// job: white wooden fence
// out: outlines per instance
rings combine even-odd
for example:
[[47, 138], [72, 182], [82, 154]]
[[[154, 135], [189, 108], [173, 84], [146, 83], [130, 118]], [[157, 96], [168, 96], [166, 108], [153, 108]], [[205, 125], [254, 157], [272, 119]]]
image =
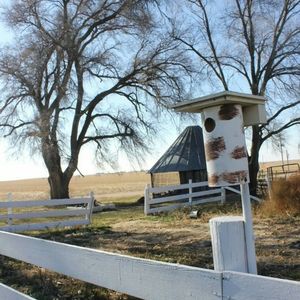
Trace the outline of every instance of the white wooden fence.
[[[9, 197], [9, 201], [5, 202], [0, 202], [0, 209], [6, 209], [8, 212], [0, 214], [0, 220], [6, 220], [8, 225], [0, 226], [0, 230], [12, 232], [16, 232], [33, 230], [37, 230], [69, 226], [86, 225], [90, 224], [94, 201], [92, 192], [90, 197], [83, 198], [61, 199], [42, 200], [12, 201], [11, 197]], [[57, 220], [30, 223], [24, 223], [24, 220], [29, 219], [35, 219], [38, 218], [61, 218]], [[82, 207], [58, 208], [56, 206], [66, 206], [68, 205], [83, 205]], [[19, 209], [30, 208], [41, 209], [23, 212]], [[72, 217], [72, 219], [60, 219], [63, 217]], [[14, 224], [14, 220], [18, 220], [18, 224]], [[14, 209], [18, 209], [18, 211], [13, 212]], [[54, 208], [51, 210], [48, 208]]]
[[[228, 190], [237, 194], [241, 195], [241, 191], [236, 189], [237, 188], [235, 188], [228, 186], [223, 188], [226, 190]], [[254, 200], [260, 203], [262, 202], [262, 198], [261, 200], [260, 198], [250, 195], [250, 199], [253, 200]]]
[[[224, 299], [236, 299], [251, 300], [255, 299], [290, 300], [298, 300], [300, 293], [300, 283], [292, 281], [234, 272], [226, 271], [221, 272], [175, 264], [166, 263], [143, 259], [86, 248], [5, 232], [0, 232], [0, 254], [23, 261], [87, 282], [144, 299], [176, 300], [201, 299], [209, 300]], [[5, 295], [4, 300], [33, 299], [0, 284], [0, 295]]]
[[[218, 188], [201, 191], [193, 191], [193, 189], [208, 186], [208, 182], [197, 182], [193, 183], [190, 179], [189, 183], [185, 184], [169, 186], [157, 187], [152, 188], [148, 185], [145, 189], [144, 196], [144, 212], [147, 216], [147, 214], [157, 213], [166, 211], [170, 211], [182, 207], [211, 202], [216, 202], [220, 201], [223, 203], [225, 200], [225, 192], [224, 188]], [[184, 194], [170, 195], [173, 191], [188, 190], [188, 192]], [[155, 194], [165, 194], [164, 196], [154, 197]], [[174, 202], [180, 202], [175, 204]]]
[[0, 299], [7, 300], [34, 300], [34, 298], [33, 298], [15, 290], [5, 285], [0, 283]]

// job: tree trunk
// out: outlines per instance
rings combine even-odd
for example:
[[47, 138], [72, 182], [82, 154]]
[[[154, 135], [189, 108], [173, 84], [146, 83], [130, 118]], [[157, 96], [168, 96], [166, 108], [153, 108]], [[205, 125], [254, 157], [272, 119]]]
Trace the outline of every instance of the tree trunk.
[[256, 125], [252, 127], [252, 144], [249, 162], [249, 167], [250, 187], [250, 191], [251, 195], [256, 195], [257, 185], [257, 175], [259, 171], [259, 152], [262, 142], [261, 143], [261, 138], [259, 129], [260, 128]]
[[48, 178], [48, 180], [50, 187], [50, 195], [51, 199], [62, 199], [69, 198], [69, 186], [70, 180], [66, 180], [65, 176], [61, 173], [53, 172], [52, 171]]
[[69, 184], [73, 174], [76, 169], [76, 167], [72, 169], [73, 171], [72, 173], [68, 167], [68, 172], [63, 172], [61, 166], [61, 159], [57, 143], [53, 142], [46, 137], [42, 142], [42, 153], [45, 164], [48, 170], [49, 175], [48, 180], [50, 187], [50, 195], [51, 199], [62, 199], [69, 198]]

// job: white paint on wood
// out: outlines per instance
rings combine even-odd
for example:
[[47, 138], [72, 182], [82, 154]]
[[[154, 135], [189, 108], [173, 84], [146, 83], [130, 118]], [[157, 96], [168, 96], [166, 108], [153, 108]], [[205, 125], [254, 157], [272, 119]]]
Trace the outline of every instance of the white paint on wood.
[[[91, 249], [44, 240], [0, 231], [0, 254], [30, 263], [84, 281], [144, 299], [176, 300], [187, 299], [212, 299], [251, 300], [255, 299], [264, 300], [298, 300], [300, 292], [300, 283], [298, 282], [242, 273], [227, 271], [221, 272], [142, 259]], [[0, 294], [4, 300], [26, 300], [31, 298], [0, 284]]]
[[189, 183], [185, 184], [177, 185], [164, 186], [160, 187], [149, 188], [149, 192], [152, 193], [159, 193], [171, 191], [185, 189], [189, 189], [190, 187], [194, 188], [195, 187], [201, 187], [208, 186], [208, 182], [206, 181], [204, 182], [197, 182], [193, 183], [190, 185]]
[[192, 200], [193, 198], [192, 197], [193, 189], [191, 185], [192, 185], [192, 181], [190, 178], [188, 184], [189, 182], [189, 205], [192, 206]]
[[24, 294], [9, 287], [5, 285], [0, 283], [0, 299], [7, 300], [33, 300], [35, 299], [31, 297]]
[[[10, 215], [14, 212], [13, 211], [12, 207], [8, 207], [7, 210], [7, 223], [9, 226], [13, 224], [12, 219], [9, 215]], [[7, 196], [7, 200], [10, 204], [12, 201], [12, 193], [8, 193]]]
[[4, 232], [0, 232], [0, 254], [30, 263], [84, 281], [144, 299], [177, 300], [199, 299], [216, 300], [221, 298], [222, 288], [222, 275], [220, 272], [192, 267], [154, 261], [138, 258], [70, 245]]
[[[200, 204], [219, 201], [224, 202], [225, 193], [223, 189], [221, 188], [207, 190], [205, 191], [193, 192], [193, 187], [200, 187], [207, 186], [209, 182], [201, 182], [193, 183], [190, 179], [188, 184], [179, 185], [175, 186], [167, 186], [156, 188], [152, 188], [148, 185], [145, 189], [144, 196], [145, 201], [144, 204], [144, 211], [145, 215], [153, 213], [157, 213], [161, 212], [170, 211], [178, 208]], [[166, 193], [176, 190], [187, 190], [188, 188], [188, 193], [184, 194], [174, 195], [156, 198], [153, 198], [152, 194], [160, 192], [161, 193], [165, 192]], [[181, 203], [168, 205], [163, 205], [152, 207], [151, 206], [159, 204], [165, 204], [169, 202], [174, 202], [178, 201]], [[211, 197], [211, 195], [219, 195], [215, 197]]]
[[188, 201], [189, 194], [184, 194], [180, 195], [167, 196], [159, 198], [154, 198], [149, 201], [151, 205], [152, 204], [157, 204], [171, 202], [175, 201], [184, 200]]
[[253, 223], [252, 218], [251, 205], [249, 187], [248, 183], [241, 183], [240, 188], [241, 186], [242, 211], [243, 210], [244, 225], [245, 235], [246, 248], [248, 267], [248, 272], [253, 274], [257, 274], [256, 254], [255, 251], [255, 241], [253, 229]]
[[34, 200], [22, 201], [4, 202], [0, 202], [0, 208], [19, 207], [26, 207], [47, 206], [67, 205], [78, 204], [88, 204], [90, 200], [90, 198], [73, 198], [69, 199], [61, 199], [41, 200]]
[[247, 272], [248, 268], [247, 265], [247, 261], [245, 241], [244, 226], [244, 222], [242, 217], [234, 216], [228, 216], [224, 217], [218, 217], [214, 218], [209, 221], [211, 235], [214, 265], [214, 269], [218, 271], [223, 271], [225, 270], [230, 271]]
[[95, 199], [94, 197], [94, 194], [91, 190], [90, 195], [90, 201], [88, 202], [86, 216], [86, 220], [90, 221], [89, 222], [90, 225], [90, 222], [91, 224], [93, 211]]
[[[186, 203], [181, 203], [170, 205], [160, 206], [148, 209], [148, 214], [154, 213], [158, 213], [162, 212], [171, 211], [180, 208], [189, 206], [189, 202], [184, 202]], [[222, 198], [219, 196], [217, 197], [212, 197], [205, 199], [195, 200], [193, 201], [193, 205], [204, 204], [206, 203], [217, 202], [221, 201]]]
[[167, 196], [159, 198], [155, 198], [150, 200], [150, 204], [157, 204], [175, 201], [182, 200], [186, 199], [188, 201], [189, 198], [193, 198], [206, 196], [208, 195], [219, 194], [221, 193], [221, 189], [215, 189], [211, 190], [197, 192], [184, 194], [181, 195]]
[[256, 299], [263, 300], [300, 300], [300, 282], [285, 280], [274, 278], [249, 274], [240, 273], [232, 272], [224, 272], [223, 279], [223, 299], [238, 300], [252, 300]]
[[24, 219], [35, 218], [54, 217], [72, 216], [76, 216], [85, 215], [90, 211], [86, 208], [79, 208], [75, 210], [57, 210], [49, 211], [31, 212], [19, 213], [11, 214], [6, 216], [4, 215], [0, 215], [0, 220], [3, 219], [8, 218], [6, 217], [13, 219]]
[[221, 204], [224, 204], [226, 200], [226, 190], [223, 186], [221, 189]]
[[268, 195], [271, 200], [272, 197], [272, 184], [270, 179], [269, 176], [266, 175], [265, 178], [267, 185], [268, 191]]
[[[225, 190], [228, 190], [238, 194], [241, 195], [241, 192], [238, 190], [234, 188], [230, 187], [226, 186], [228, 187], [224, 187]], [[263, 200], [259, 198], [254, 196], [250, 195], [250, 199], [252, 199], [259, 202], [260, 204], [262, 201]]]
[[145, 186], [144, 195], [144, 214], [147, 215], [149, 213], [150, 209], [150, 202], [149, 204], [150, 198], [150, 184], [147, 184], [146, 188]]
[[220, 196], [216, 196], [218, 197], [212, 197], [196, 200], [195, 200], [192, 202], [196, 205], [197, 204], [203, 204], [213, 202], [218, 202], [222, 200], [222, 197]]
[[89, 220], [84, 219], [81, 219], [77, 220], [66, 220], [49, 222], [37, 223], [27, 223], [16, 225], [6, 226], [0, 227], [0, 230], [10, 232], [17, 232], [30, 231], [47, 229], [54, 228], [71, 227], [73, 226], [88, 225], [90, 224]]
[[[39, 207], [42, 205], [49, 207], [60, 205], [79, 204], [84, 204], [88, 203], [86, 207], [78, 207], [75, 209], [70, 210], [68, 209], [61, 209], [42, 211], [29, 212], [11, 213], [4, 215], [0, 215], [0, 219], [7, 219], [11, 221], [7, 226], [0, 227], [0, 230], [8, 231], [13, 232], [17, 232], [31, 230], [38, 230], [52, 228], [57, 228], [67, 226], [87, 225], [91, 223], [91, 216], [93, 208], [94, 201], [93, 194], [91, 198], [57, 199], [37, 201], [28, 200], [30, 201], [0, 202], [0, 207], [7, 207], [9, 211], [14, 207], [22, 208], [27, 207], [32, 207], [34, 206]], [[50, 222], [30, 223], [26, 223], [15, 225], [11, 224], [13, 219], [23, 220], [28, 219], [38, 218], [65, 217], [78, 217], [80, 216], [84, 217], [84, 219], [61, 220], [57, 221]]]

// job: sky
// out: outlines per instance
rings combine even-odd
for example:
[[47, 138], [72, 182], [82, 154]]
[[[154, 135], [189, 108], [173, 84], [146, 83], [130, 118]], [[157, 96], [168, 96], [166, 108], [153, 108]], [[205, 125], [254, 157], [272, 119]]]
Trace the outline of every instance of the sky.
[[[154, 164], [164, 152], [169, 147], [184, 128], [189, 125], [195, 125], [195, 123], [187, 122], [180, 128], [175, 128], [175, 125], [164, 126], [163, 135], [158, 136], [156, 143], [151, 148], [151, 152], [145, 156], [144, 162], [140, 165], [132, 163], [122, 152], [119, 156], [119, 167], [117, 170], [109, 168], [102, 168], [98, 167], [94, 159], [94, 152], [90, 149], [83, 149], [80, 155], [78, 168], [82, 174], [87, 175], [105, 172], [123, 171], [146, 170], [152, 167]], [[11, 149], [11, 145], [4, 138], [0, 138], [0, 181], [14, 180], [32, 178], [48, 177], [47, 170], [41, 157], [37, 155], [33, 157], [27, 152], [25, 151], [21, 153], [12, 153], [16, 149]], [[0, 46], [11, 41], [11, 34], [8, 28], [0, 22]]]
[[[183, 131], [186, 126], [191, 125], [201, 125], [193, 121], [183, 123], [178, 129], [173, 123], [165, 124], [164, 128], [158, 135], [155, 143], [152, 147], [151, 153], [145, 156], [143, 165], [132, 165], [126, 156], [120, 154], [119, 161], [119, 170], [105, 169], [97, 167], [93, 154], [91, 149], [84, 149], [80, 155], [79, 164], [78, 168], [82, 174], [87, 175], [105, 172], [120, 171], [129, 171], [142, 169], [146, 170], [152, 167], [152, 166], [175, 140], [178, 135]], [[25, 152], [17, 155], [12, 155], [8, 144], [5, 140], [0, 138], [0, 181], [33, 178], [47, 177], [47, 171], [41, 157], [35, 156], [34, 158]], [[286, 142], [283, 149], [283, 156], [285, 163], [287, 159], [300, 159], [300, 136], [299, 132], [300, 128], [295, 127], [285, 132]], [[281, 160], [281, 154], [279, 150], [275, 150], [271, 143], [265, 143], [260, 153], [260, 161], [264, 162], [268, 161]], [[0, 22], [0, 45], [10, 41], [10, 35], [7, 29]]]

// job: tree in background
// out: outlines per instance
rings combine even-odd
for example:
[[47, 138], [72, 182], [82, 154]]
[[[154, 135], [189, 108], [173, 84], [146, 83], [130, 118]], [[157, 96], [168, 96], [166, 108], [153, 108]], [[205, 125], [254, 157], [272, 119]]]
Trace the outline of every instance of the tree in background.
[[147, 147], [147, 137], [156, 127], [152, 119], [158, 108], [165, 106], [171, 101], [178, 101], [183, 91], [182, 80], [188, 71], [183, 52], [178, 50], [178, 41], [167, 38], [163, 29], [158, 1], [126, 0], [115, 1], [111, 0], [96, 1], [90, 0], [14, 0], [5, 10], [6, 22], [16, 32], [14, 42], [1, 49], [0, 58], [1, 91], [0, 102], [0, 127], [2, 135], [11, 139], [14, 145], [27, 145], [35, 152], [41, 153], [49, 174], [51, 198], [69, 198], [69, 183], [77, 168], [80, 151], [87, 144], [96, 144], [97, 157], [110, 160], [111, 146], [115, 146], [116, 141], [130, 154]]
[[222, 3], [218, 1], [213, 2], [198, 0], [186, 0], [185, 2], [189, 8], [181, 21], [178, 16], [172, 20], [174, 38], [182, 43], [182, 47], [192, 55], [192, 61], [196, 63], [197, 58], [200, 71], [206, 71], [206, 77], [201, 79], [206, 82], [213, 83], [215, 89], [219, 88], [237, 90], [236, 86], [245, 91], [257, 95], [265, 96], [268, 100], [268, 117], [267, 124], [252, 126], [251, 149], [249, 155], [249, 168], [252, 194], [256, 192], [257, 180], [257, 174], [259, 170], [259, 152], [262, 145], [265, 141], [291, 127], [300, 124], [300, 115], [296, 113], [300, 103], [299, 96], [300, 88], [299, 84], [300, 70], [300, 20], [299, 15], [300, 1], [294, 0], [274, 0], [270, 1], [246, 0], [232, 0]]

